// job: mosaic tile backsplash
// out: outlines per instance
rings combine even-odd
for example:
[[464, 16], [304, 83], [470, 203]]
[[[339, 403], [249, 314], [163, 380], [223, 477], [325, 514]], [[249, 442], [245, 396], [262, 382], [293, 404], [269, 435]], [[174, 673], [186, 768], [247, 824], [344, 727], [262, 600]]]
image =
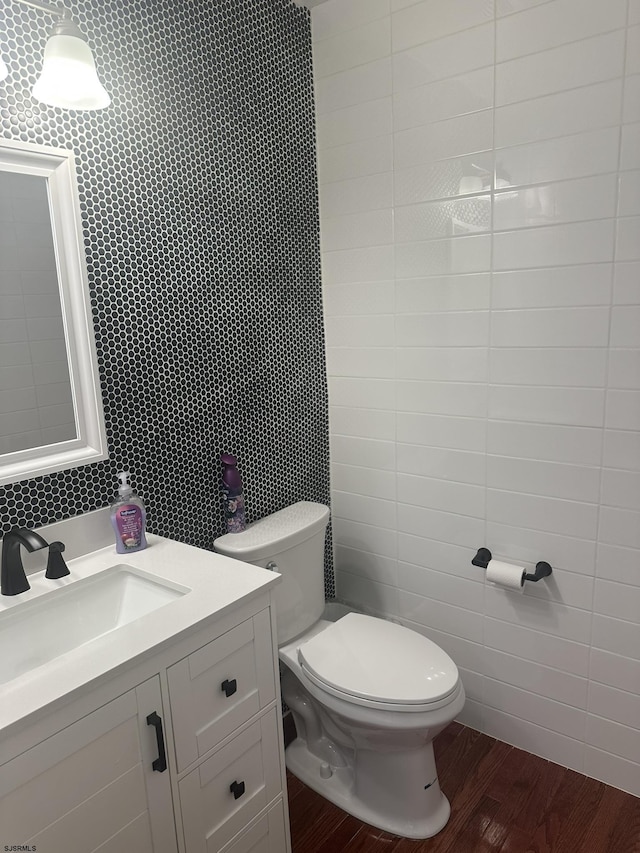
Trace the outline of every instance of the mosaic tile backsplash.
[[[17, 525], [34, 527], [108, 505], [115, 494], [117, 470], [131, 470], [133, 486], [147, 505], [149, 531], [209, 549], [224, 527], [218, 456], [224, 450], [237, 454], [244, 482], [249, 521], [303, 498], [329, 503], [328, 417], [321, 288], [309, 13], [285, 0], [82, 0], [66, 3], [93, 49], [100, 76], [113, 101], [106, 110], [82, 113], [45, 107], [30, 97], [52, 20], [41, 12], [0, 0], [0, 51], [11, 73], [0, 85], [0, 127], [4, 138], [72, 149], [76, 156], [89, 279], [110, 456], [108, 461], [0, 488], [1, 530]], [[327, 593], [333, 594], [332, 568], [327, 560]]]

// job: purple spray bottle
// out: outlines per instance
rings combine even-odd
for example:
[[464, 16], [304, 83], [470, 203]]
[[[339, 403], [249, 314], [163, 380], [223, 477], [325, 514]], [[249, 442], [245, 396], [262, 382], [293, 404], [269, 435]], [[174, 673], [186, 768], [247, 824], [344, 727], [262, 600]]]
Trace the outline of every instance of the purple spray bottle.
[[246, 527], [244, 497], [242, 491], [242, 483], [240, 474], [237, 468], [237, 458], [230, 453], [222, 453], [220, 458], [223, 465], [222, 484], [223, 493], [225, 498], [225, 514], [228, 533], [237, 533], [243, 531]]

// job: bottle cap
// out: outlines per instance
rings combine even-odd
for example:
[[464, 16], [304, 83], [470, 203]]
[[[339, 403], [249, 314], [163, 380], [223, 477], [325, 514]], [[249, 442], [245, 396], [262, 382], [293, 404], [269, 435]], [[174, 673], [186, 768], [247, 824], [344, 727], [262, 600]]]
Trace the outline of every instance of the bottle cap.
[[131, 495], [133, 493], [133, 489], [128, 482], [129, 472], [122, 472], [117, 475], [120, 481], [120, 484], [118, 490], [119, 494], [124, 497]]
[[222, 476], [222, 480], [225, 487], [238, 495], [242, 489], [242, 483], [240, 473], [237, 468], [237, 461], [236, 457], [228, 453], [222, 453], [220, 458], [224, 468]]

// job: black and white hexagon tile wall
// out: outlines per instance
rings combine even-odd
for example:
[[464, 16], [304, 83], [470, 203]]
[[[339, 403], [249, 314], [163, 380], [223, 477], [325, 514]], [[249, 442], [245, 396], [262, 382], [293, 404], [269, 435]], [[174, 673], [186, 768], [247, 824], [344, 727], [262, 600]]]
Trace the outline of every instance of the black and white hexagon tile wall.
[[[65, 4], [90, 42], [111, 106], [96, 112], [67, 111], [39, 104], [31, 98], [52, 18], [8, 0], [0, 0], [0, 51], [11, 72], [0, 85], [1, 135], [6, 138], [75, 150], [89, 279], [110, 456], [108, 461], [0, 487], [1, 530], [17, 525], [37, 526], [108, 505], [113, 497], [117, 470], [130, 469], [134, 487], [147, 506], [150, 531], [206, 548], [224, 529], [218, 454], [226, 449], [239, 457], [250, 521], [302, 498], [329, 502], [328, 415], [323, 333], [309, 13], [286, 0], [70, 0]], [[333, 578], [327, 546], [327, 594], [333, 594]]]

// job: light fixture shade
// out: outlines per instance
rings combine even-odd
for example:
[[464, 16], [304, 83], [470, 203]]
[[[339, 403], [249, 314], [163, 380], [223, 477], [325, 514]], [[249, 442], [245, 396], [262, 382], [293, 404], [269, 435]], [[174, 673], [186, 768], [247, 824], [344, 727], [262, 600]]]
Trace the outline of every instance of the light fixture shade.
[[0, 81], [4, 80], [8, 75], [8, 69], [6, 65], [1, 56], [0, 57]]
[[48, 40], [45, 48], [42, 73], [35, 85], [32, 94], [35, 99], [51, 106], [77, 110], [94, 110], [104, 108], [110, 104], [110, 97], [98, 79], [93, 56], [87, 43], [79, 36], [53, 33]]

